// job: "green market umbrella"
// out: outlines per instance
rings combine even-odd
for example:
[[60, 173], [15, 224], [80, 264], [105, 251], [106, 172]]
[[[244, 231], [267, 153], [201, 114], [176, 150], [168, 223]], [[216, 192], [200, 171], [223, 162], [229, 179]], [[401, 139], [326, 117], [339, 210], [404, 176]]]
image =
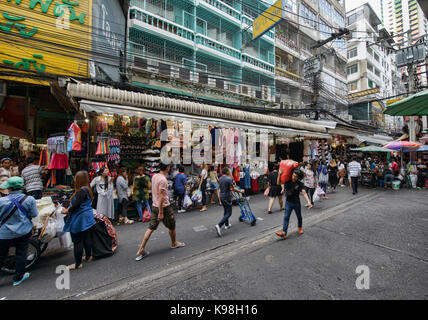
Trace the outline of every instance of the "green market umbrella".
[[393, 152], [396, 150], [393, 150], [376, 146], [365, 146], [367, 147], [363, 147], [351, 149], [352, 151], [369, 152]]
[[428, 90], [424, 90], [400, 101], [394, 103], [389, 106], [383, 113], [393, 116], [407, 116], [428, 115]]

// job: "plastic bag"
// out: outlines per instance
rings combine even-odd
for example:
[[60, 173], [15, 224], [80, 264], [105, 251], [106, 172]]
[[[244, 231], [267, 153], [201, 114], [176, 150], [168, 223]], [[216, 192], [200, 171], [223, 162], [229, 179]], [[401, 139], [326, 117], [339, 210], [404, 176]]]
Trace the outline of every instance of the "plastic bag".
[[318, 189], [317, 191], [316, 189], [313, 195], [313, 198], [312, 199], [314, 203], [320, 201], [320, 197], [318, 193]]
[[199, 190], [196, 190], [193, 194], [191, 198], [191, 200], [199, 203], [202, 202], [202, 191], [198, 189]]
[[316, 191], [319, 197], [320, 195], [320, 197], [324, 195], [325, 195], [325, 194], [324, 190], [320, 187], [317, 187], [315, 193]]
[[44, 235], [41, 239], [42, 242], [48, 242], [52, 240], [56, 235], [57, 230], [56, 227], [56, 220], [52, 218], [49, 218], [49, 221], [45, 230], [45, 234]]
[[143, 213], [143, 217], [142, 221], [145, 222], [146, 222], [150, 221], [151, 217], [151, 215], [150, 210], [146, 207]]
[[189, 195], [187, 194], [186, 194], [183, 201], [183, 208], [187, 209], [187, 208], [191, 207], [193, 203]]

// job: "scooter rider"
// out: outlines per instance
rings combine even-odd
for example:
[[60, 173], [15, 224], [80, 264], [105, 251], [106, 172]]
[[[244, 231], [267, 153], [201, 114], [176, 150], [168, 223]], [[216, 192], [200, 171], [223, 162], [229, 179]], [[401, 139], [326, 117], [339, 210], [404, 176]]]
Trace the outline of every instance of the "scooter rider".
[[9, 249], [12, 245], [16, 247], [16, 272], [13, 285], [16, 286], [20, 284], [31, 275], [25, 272], [26, 261], [28, 246], [32, 234], [33, 222], [30, 220], [38, 215], [36, 204], [36, 200], [31, 196], [27, 196], [23, 194], [24, 180], [20, 177], [15, 176], [8, 179], [7, 181], [0, 185], [0, 189], [9, 189], [9, 195], [0, 198], [0, 269], [8, 255]]

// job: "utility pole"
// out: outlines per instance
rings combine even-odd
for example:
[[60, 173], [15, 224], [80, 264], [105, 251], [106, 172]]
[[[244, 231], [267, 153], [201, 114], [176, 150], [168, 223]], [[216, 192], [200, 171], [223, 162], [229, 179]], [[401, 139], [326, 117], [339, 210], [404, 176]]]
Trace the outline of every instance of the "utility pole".
[[[407, 67], [409, 78], [409, 87], [408, 85], [409, 91], [409, 96], [414, 91], [415, 87], [414, 70], [413, 63], [409, 63]], [[415, 126], [414, 116], [410, 116], [408, 128], [409, 130], [409, 141], [414, 142], [416, 141]], [[412, 32], [409, 28], [408, 33], [408, 38], [409, 46], [413, 46], [412, 39]]]
[[320, 80], [320, 76], [322, 69], [321, 56], [318, 52], [318, 48], [322, 47], [323, 45], [343, 36], [349, 34], [349, 30], [345, 28], [344, 29], [340, 29], [338, 33], [332, 33], [330, 37], [322, 41], [318, 40], [316, 44], [311, 48], [312, 50], [313, 57], [305, 61], [303, 69], [304, 77], [312, 76], [313, 97], [312, 98], [311, 108], [315, 111], [315, 120], [319, 120], [319, 110], [318, 105], [319, 95], [319, 91], [321, 83]]

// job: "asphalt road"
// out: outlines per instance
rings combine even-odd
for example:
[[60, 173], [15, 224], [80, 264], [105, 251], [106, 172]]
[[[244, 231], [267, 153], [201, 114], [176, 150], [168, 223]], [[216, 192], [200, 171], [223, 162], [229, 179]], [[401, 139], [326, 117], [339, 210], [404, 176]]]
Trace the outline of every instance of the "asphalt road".
[[[353, 196], [348, 188], [342, 188], [337, 192], [329, 195], [330, 199], [317, 204], [313, 210], [303, 209], [304, 228], [305, 234], [301, 236], [295, 234], [297, 219], [292, 215], [288, 240], [277, 240], [273, 233], [281, 228], [283, 215], [276, 203], [277, 211], [270, 215], [266, 213], [267, 200], [262, 194], [250, 198], [251, 206], [257, 217], [261, 218], [254, 227], [238, 222], [239, 208], [234, 206], [231, 229], [224, 232], [223, 238], [218, 238], [213, 228], [223, 214], [221, 206], [211, 206], [205, 214], [195, 210], [177, 215], [177, 239], [186, 243], [186, 248], [171, 249], [167, 231], [162, 224], [149, 241], [147, 248], [152, 254], [138, 263], [134, 260], [141, 238], [147, 227], [147, 223], [116, 227], [119, 234], [119, 247], [114, 256], [84, 265], [83, 269], [71, 272], [70, 290], [57, 290], [55, 284], [58, 276], [55, 272], [56, 267], [73, 263], [72, 251], [67, 251], [44, 256], [31, 272], [31, 277], [20, 286], [15, 288], [11, 286], [12, 276], [0, 275], [0, 299], [220, 299], [428, 299], [428, 192], [415, 190], [388, 191], [361, 189], [358, 195]], [[356, 267], [364, 264], [370, 269], [370, 290], [356, 290]]]

